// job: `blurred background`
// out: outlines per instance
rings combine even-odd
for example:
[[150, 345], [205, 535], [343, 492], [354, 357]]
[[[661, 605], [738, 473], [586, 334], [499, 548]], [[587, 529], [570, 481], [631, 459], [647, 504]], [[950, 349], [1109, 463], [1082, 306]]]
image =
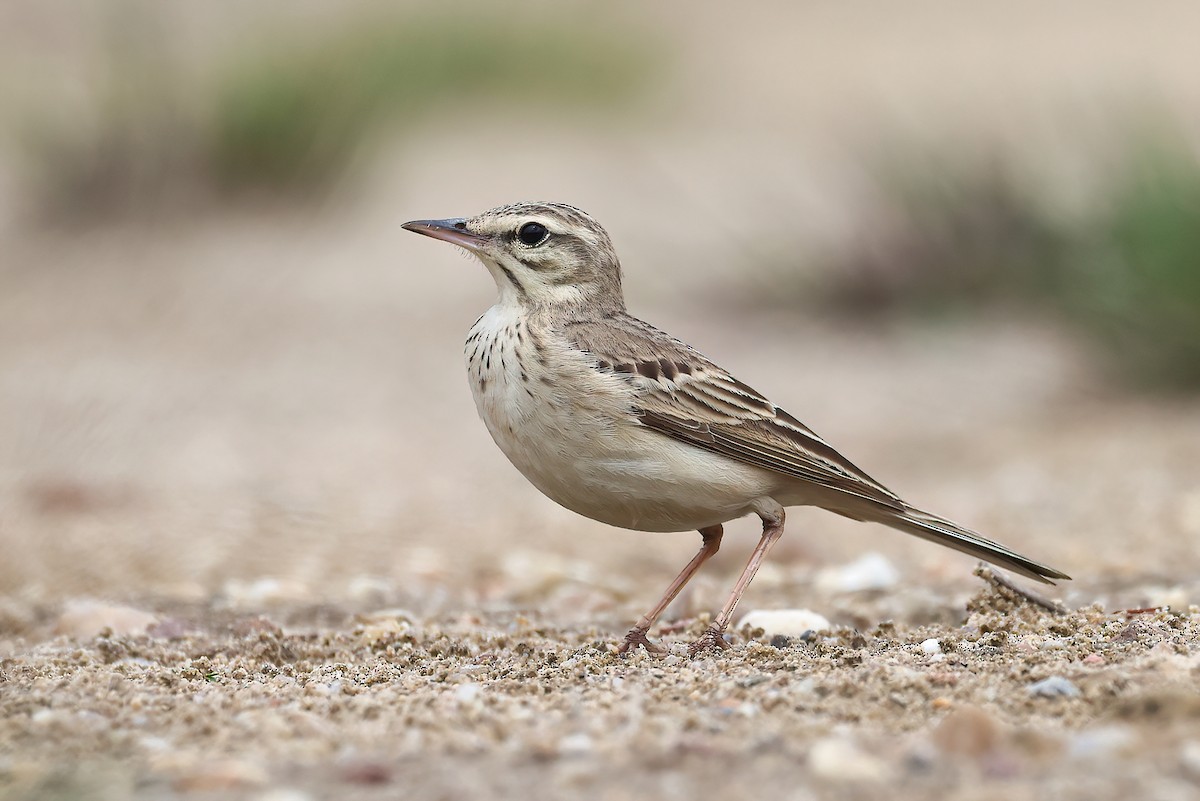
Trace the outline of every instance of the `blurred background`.
[[[525, 604], [592, 621], [641, 611], [696, 548], [695, 536], [620, 532], [554, 507], [507, 464], [477, 419], [462, 370], [461, 340], [495, 293], [481, 265], [399, 228], [407, 219], [467, 215], [513, 200], [552, 199], [586, 208], [610, 230], [624, 262], [629, 309], [690, 342], [788, 409], [909, 500], [974, 527], [1078, 577], [1061, 591], [1072, 603], [1200, 603], [1200, 27], [1196, 6], [1017, 2], [989, 8], [918, 2], [897, 10], [836, 3], [696, 4], [260, 2], [115, 0], [57, 4], [9, 0], [0, 10], [0, 635], [18, 633], [68, 598], [319, 611], [396, 604], [432, 612]], [[970, 588], [968, 558], [816, 510], [796, 510], [774, 561], [746, 602], [803, 605], [823, 569], [878, 550], [909, 586]], [[748, 519], [684, 603], [701, 610], [717, 603], [758, 533]]]

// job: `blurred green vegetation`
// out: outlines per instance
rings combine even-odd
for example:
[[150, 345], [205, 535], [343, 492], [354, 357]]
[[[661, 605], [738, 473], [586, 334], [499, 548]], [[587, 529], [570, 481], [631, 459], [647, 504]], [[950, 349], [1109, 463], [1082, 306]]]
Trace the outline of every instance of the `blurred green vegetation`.
[[961, 309], [1044, 300], [1057, 281], [1058, 266], [1068, 260], [1074, 235], [1056, 220], [1017, 165], [998, 156], [984, 162], [966, 160], [949, 163], [943, 158], [907, 153], [880, 163], [875, 172], [879, 193], [878, 218], [867, 222], [856, 242], [835, 257], [833, 268], [819, 294], [836, 309], [860, 314], [952, 314]]
[[646, 31], [612, 14], [591, 17], [581, 9], [518, 16], [500, 8], [470, 4], [404, 13], [353, 13], [320, 29], [302, 33], [264, 32], [224, 59], [211, 74], [187, 75], [174, 60], [161, 20], [114, 18], [108, 59], [89, 107], [36, 109], [25, 117], [21, 137], [28, 155], [34, 212], [54, 220], [106, 217], [129, 211], [151, 211], [231, 193], [271, 194], [294, 199], [318, 196], [358, 163], [358, 155], [385, 135], [404, 136], [440, 109], [467, 111], [470, 118], [517, 119], [530, 115], [553, 120], [626, 108], [660, 70], [663, 50]]
[[[1103, 180], [1082, 211], [1068, 214], [1044, 201], [1043, 182], [1004, 158], [986, 162], [905, 156], [877, 170], [882, 212], [851, 247], [829, 257], [815, 296], [818, 306], [858, 318], [965, 314], [996, 308], [1057, 317], [1079, 328], [1125, 379], [1150, 387], [1200, 390], [1200, 159], [1175, 136], [1132, 136], [1120, 166]], [[797, 287], [811, 299], [812, 286]]]
[[588, 20], [545, 14], [532, 17], [474, 8], [468, 12], [431, 14], [385, 21], [361, 20], [312, 41], [255, 53], [229, 68], [219, 81], [210, 143], [212, 166], [226, 184], [287, 188], [294, 183], [324, 182], [344, 169], [368, 134], [387, 121], [394, 127], [418, 125], [435, 106], [471, 104], [475, 117], [521, 113], [537, 107], [573, 110], [589, 106], [613, 107], [623, 101], [653, 72], [655, 50], [646, 39]]
[[1130, 377], [1160, 385], [1200, 390], [1200, 161], [1181, 146], [1150, 144], [1127, 166], [1107, 206], [1086, 229], [1073, 268], [1065, 271], [1058, 296], [1063, 304]]

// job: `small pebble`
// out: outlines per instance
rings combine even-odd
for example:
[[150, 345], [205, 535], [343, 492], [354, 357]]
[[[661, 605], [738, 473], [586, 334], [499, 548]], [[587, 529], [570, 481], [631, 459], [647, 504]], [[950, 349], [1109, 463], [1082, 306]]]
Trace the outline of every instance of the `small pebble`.
[[235, 579], [227, 580], [223, 587], [223, 594], [228, 604], [235, 609], [255, 609], [292, 602], [300, 602], [312, 597], [313, 593], [307, 585], [297, 580], [262, 577], [257, 579], [247, 581]]
[[1037, 682], [1029, 686], [1028, 690], [1031, 695], [1048, 698], [1061, 697], [1071, 698], [1080, 696], [1082, 692], [1069, 680], [1060, 676], [1052, 676]]
[[481, 691], [481, 687], [478, 683], [467, 682], [459, 685], [455, 687], [454, 694], [455, 700], [461, 704], [469, 704], [473, 702], [478, 698]]
[[390, 783], [393, 776], [393, 770], [385, 763], [377, 760], [356, 758], [344, 761], [340, 768], [342, 780], [355, 784], [368, 785], [381, 785]]
[[350, 579], [346, 587], [346, 597], [350, 600], [360, 603], [368, 603], [379, 598], [385, 598], [394, 592], [395, 588], [392, 581], [377, 576], [359, 575]]
[[392, 624], [403, 625], [411, 627], [418, 619], [414, 613], [404, 608], [385, 608], [357, 616], [356, 620], [364, 624]]
[[1183, 769], [1189, 776], [1196, 780], [1200, 780], [1200, 740], [1190, 740], [1183, 743], [1180, 749], [1180, 758]]
[[291, 788], [273, 788], [262, 793], [255, 797], [255, 801], [311, 801], [312, 796], [297, 789]]
[[576, 733], [563, 737], [558, 744], [558, 753], [562, 756], [584, 756], [590, 754], [594, 748], [593, 739], [585, 733]]
[[1071, 738], [1068, 747], [1068, 754], [1072, 759], [1089, 760], [1101, 760], [1113, 757], [1136, 742], [1137, 736], [1130, 727], [1122, 725], [1108, 725], [1080, 731]]
[[1002, 729], [996, 719], [980, 708], [973, 706], [964, 706], [950, 712], [937, 726], [932, 733], [932, 740], [939, 750], [947, 754], [962, 755], [977, 759], [995, 750], [1001, 741]]
[[815, 742], [809, 752], [808, 765], [813, 774], [821, 778], [832, 781], [878, 782], [886, 778], [886, 766], [882, 761], [864, 752], [851, 740], [839, 737], [828, 737]]
[[176, 790], [183, 792], [205, 792], [216, 793], [231, 790], [265, 785], [269, 778], [265, 769], [257, 763], [244, 760], [228, 758], [198, 764], [174, 778], [173, 785]]
[[939, 671], [930, 672], [927, 676], [929, 683], [934, 686], [953, 686], [957, 685], [959, 678], [957, 672], [943, 670]]
[[149, 636], [156, 639], [167, 639], [171, 640], [180, 639], [197, 630], [196, 626], [180, 618], [169, 617], [157, 621], [148, 626], [145, 633]]
[[885, 556], [876, 552], [868, 552], [858, 559], [845, 565], [824, 569], [818, 575], [816, 581], [818, 587], [824, 591], [849, 593], [890, 588], [899, 582], [900, 576], [898, 571]]
[[940, 641], [935, 638], [931, 638], [922, 642], [920, 645], [922, 652], [928, 655], [942, 654], [942, 649]]

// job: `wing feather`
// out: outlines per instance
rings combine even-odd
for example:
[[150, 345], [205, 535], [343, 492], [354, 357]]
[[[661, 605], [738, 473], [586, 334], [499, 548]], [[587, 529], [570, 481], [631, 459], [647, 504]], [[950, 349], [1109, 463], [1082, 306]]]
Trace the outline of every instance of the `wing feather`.
[[[594, 356], [596, 369], [617, 373], [636, 387], [633, 413], [649, 428], [677, 440], [752, 465], [806, 481], [898, 510], [906, 508], [897, 496], [835, 450], [810, 429], [684, 343], [635, 318], [626, 316], [609, 324], [581, 322], [569, 327], [568, 334], [578, 347]], [[619, 328], [634, 329], [639, 336], [615, 336]]]
[[594, 369], [618, 375], [634, 388], [631, 412], [647, 427], [677, 441], [829, 489], [844, 496], [845, 504], [833, 503], [825, 507], [856, 520], [873, 520], [982, 558], [1036, 580], [1052, 583], [1051, 579], [1069, 578], [1065, 573], [1036, 562], [955, 523], [909, 506], [839, 453], [815, 432], [682, 342], [629, 315], [605, 321], [579, 321], [566, 327], [576, 346], [592, 355]]

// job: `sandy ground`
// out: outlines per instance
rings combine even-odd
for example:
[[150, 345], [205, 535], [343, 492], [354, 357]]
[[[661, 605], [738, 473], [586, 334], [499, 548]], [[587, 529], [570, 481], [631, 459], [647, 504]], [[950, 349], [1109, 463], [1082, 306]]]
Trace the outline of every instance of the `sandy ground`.
[[4, 663], [4, 789], [9, 797], [260, 797], [264, 798], [683, 797], [816, 797], [837, 789], [849, 797], [920, 797], [1194, 798], [1200, 748], [1196, 735], [1197, 614], [1105, 614], [1092, 608], [1050, 619], [983, 592], [963, 626], [884, 625], [805, 641], [740, 637], [729, 655], [689, 660], [680, 648], [664, 659], [612, 656], [609, 633], [592, 626], [556, 626], [553, 615], [467, 614], [440, 622], [412, 622], [409, 614], [388, 610], [337, 625], [281, 629], [263, 617], [234, 618], [208, 609], [160, 619], [149, 636], [102, 635], [79, 642], [48, 642]]
[[[697, 547], [695, 535], [639, 535], [579, 519], [538, 496], [495, 450], [472, 410], [459, 363], [459, 340], [492, 291], [482, 270], [366, 215], [301, 232], [280, 221], [139, 235], [137, 249], [111, 232], [74, 245], [30, 243], [27, 262], [54, 268], [10, 271], [3, 315], [3, 559], [0, 570], [0, 793], [13, 798], [124, 797], [371, 798], [742, 796], [954, 797], [1193, 798], [1200, 782], [1200, 484], [1200, 416], [1193, 401], [1134, 397], [1113, 389], [1068, 339], [1030, 321], [994, 320], [858, 329], [689, 301], [634, 309], [684, 335], [770, 393], [902, 493], [1072, 573], [1078, 580], [1052, 590], [1072, 612], [1063, 616], [1015, 603], [973, 577], [969, 558], [817, 511], [793, 510], [788, 534], [745, 598], [742, 610], [809, 608], [830, 619], [829, 630], [800, 637], [741, 629], [729, 653], [689, 661], [684, 647], [719, 603], [754, 541], [753, 521], [735, 523], [723, 551], [667, 614], [669, 658], [615, 658], [612, 645]], [[335, 257], [353, 241], [353, 265]]]
[[[1024, 11], [953, 36], [927, 36], [956, 22], [928, 5], [913, 6], [902, 25], [872, 25], [839, 6], [780, 6], [733, 29], [724, 14], [646, 16], [676, 33], [682, 67], [649, 110], [627, 125], [543, 119], [497, 121], [482, 139], [471, 109], [454, 109], [328, 206], [300, 213], [241, 209], [84, 231], [35, 231], [4, 218], [0, 336], [0, 796], [8, 798], [635, 798], [1197, 798], [1200, 790], [1200, 408], [1194, 398], [1145, 397], [1114, 386], [1079, 343], [1039, 320], [999, 317], [869, 325], [808, 321], [791, 309], [755, 304], [792, 239], [771, 240], [763, 227], [825, 243], [854, 233], [854, 143], [880, 128], [1061, 143], [1082, 127], [1106, 130], [1099, 101], [1144, 92], [1194, 113], [1199, 92], [1191, 26], [1117, 7]], [[560, 510], [529, 487], [491, 444], [473, 409], [461, 367], [461, 340], [494, 291], [481, 267], [397, 228], [404, 219], [462, 214], [525, 196], [575, 201], [607, 223], [625, 260], [630, 307], [735, 370], [911, 501], [964, 522], [1077, 578], [1049, 591], [1070, 611], [1056, 616], [978, 580], [967, 557], [815, 510], [791, 510], [787, 534], [745, 597], [740, 611], [806, 609], [828, 618], [828, 630], [789, 634], [738, 628], [730, 652], [689, 661], [684, 650], [730, 586], [757, 536], [753, 520], [733, 523], [721, 552], [666, 614], [668, 658], [614, 657], [612, 647], [698, 547], [697, 536], [620, 532]], [[15, 3], [3, 58], [45, 59], [30, 31], [70, 32], [73, 18]], [[767, 103], [745, 87], [766, 86], [781, 73], [797, 77]], [[0, 217], [21, 200], [0, 168]]]

